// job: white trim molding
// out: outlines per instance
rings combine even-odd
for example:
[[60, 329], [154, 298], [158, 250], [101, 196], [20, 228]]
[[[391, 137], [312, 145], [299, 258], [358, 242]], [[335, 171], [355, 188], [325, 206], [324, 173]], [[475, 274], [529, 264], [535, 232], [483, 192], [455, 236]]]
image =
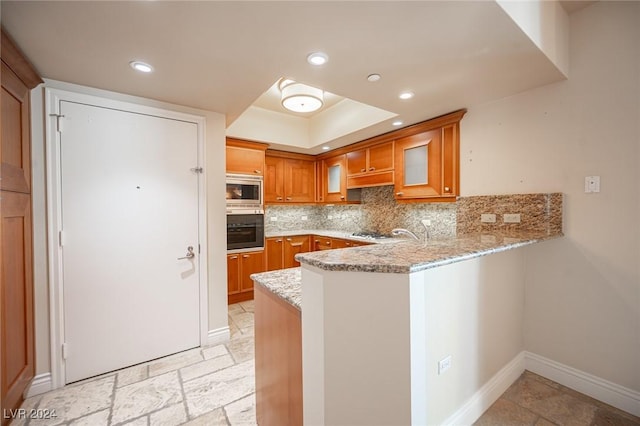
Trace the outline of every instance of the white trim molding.
[[47, 371], [47, 373], [40, 374], [35, 376], [29, 388], [24, 394], [24, 399], [28, 398], [48, 392], [53, 390], [53, 385], [51, 373]]
[[525, 352], [523, 351], [517, 355], [499, 371], [486, 383], [466, 402], [443, 423], [445, 425], [471, 425], [518, 379], [525, 369]]
[[636, 416], [640, 416], [640, 392], [625, 387], [544, 357], [530, 352], [525, 352], [525, 369], [577, 391], [624, 411], [632, 414]]
[[206, 340], [203, 344], [203, 346], [212, 346], [228, 342], [230, 339], [230, 330], [228, 326], [208, 331]]

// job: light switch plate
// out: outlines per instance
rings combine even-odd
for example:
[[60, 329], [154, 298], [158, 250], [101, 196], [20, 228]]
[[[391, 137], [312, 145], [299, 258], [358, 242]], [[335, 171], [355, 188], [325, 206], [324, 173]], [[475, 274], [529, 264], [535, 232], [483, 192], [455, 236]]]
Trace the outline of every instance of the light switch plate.
[[600, 176], [586, 176], [585, 179], [585, 193], [599, 193], [600, 191]]
[[278, 218], [273, 216], [273, 217], [270, 218], [271, 223], [272, 222], [274, 222], [278, 221]]
[[520, 214], [505, 214], [504, 213], [503, 218], [504, 223], [520, 223], [521, 221]]

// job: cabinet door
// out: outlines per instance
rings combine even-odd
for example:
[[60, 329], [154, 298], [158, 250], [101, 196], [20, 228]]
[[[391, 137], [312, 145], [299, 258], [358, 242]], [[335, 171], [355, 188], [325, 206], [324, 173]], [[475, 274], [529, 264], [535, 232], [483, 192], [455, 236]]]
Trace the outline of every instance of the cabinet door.
[[314, 249], [315, 251], [320, 250], [328, 250], [332, 249], [332, 239], [327, 237], [325, 237], [315, 236], [313, 241], [314, 243]]
[[304, 160], [286, 159], [284, 165], [284, 172], [285, 202], [314, 202], [315, 198], [315, 162]]
[[436, 197], [441, 195], [442, 187], [442, 162], [441, 129], [436, 129], [400, 139], [395, 141], [395, 194], [397, 199]]
[[284, 159], [276, 157], [265, 156], [265, 163], [264, 188], [264, 198], [266, 203], [278, 203], [284, 201], [284, 182], [285, 178], [284, 169]]
[[350, 176], [359, 174], [367, 172], [367, 149], [360, 149], [362, 150], [353, 151], [346, 154], [347, 164], [347, 175]]
[[264, 175], [265, 152], [261, 150], [240, 147], [230, 146], [226, 146], [226, 165], [227, 173], [231, 173], [257, 175]]
[[332, 238], [331, 241], [331, 248], [333, 249], [346, 248], [351, 246], [349, 242], [346, 240], [334, 238]]
[[285, 238], [284, 253], [284, 268], [288, 268], [300, 266], [300, 263], [295, 260], [295, 254], [302, 253], [310, 251], [309, 236], [296, 236], [294, 237], [289, 237]]
[[446, 197], [451, 197], [455, 198], [459, 193], [459, 138], [458, 134], [459, 124], [457, 123], [449, 126], [445, 126], [442, 130], [443, 171], [442, 176], [442, 195]]
[[393, 142], [388, 142], [369, 148], [368, 153], [368, 165], [367, 172], [378, 172], [390, 170], [393, 170], [394, 166], [394, 146]]
[[266, 270], [269, 271], [283, 269], [283, 238], [279, 237], [275, 237], [271, 238], [266, 238]]
[[263, 272], [265, 271], [264, 251], [259, 252], [243, 253], [240, 254], [240, 291], [243, 292], [253, 290], [253, 282], [249, 275], [256, 273]]
[[324, 202], [338, 202], [346, 200], [346, 175], [345, 171], [346, 159], [346, 155], [342, 155], [323, 160], [324, 194]]
[[228, 293], [229, 295], [239, 293], [240, 291], [239, 266], [240, 268], [239, 254], [234, 254], [232, 255], [227, 255], [227, 275]]

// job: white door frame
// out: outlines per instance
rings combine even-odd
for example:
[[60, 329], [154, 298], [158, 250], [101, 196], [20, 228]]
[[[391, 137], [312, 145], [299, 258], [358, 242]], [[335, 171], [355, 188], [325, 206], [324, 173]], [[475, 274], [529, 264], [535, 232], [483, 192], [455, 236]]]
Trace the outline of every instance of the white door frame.
[[50, 340], [51, 378], [53, 390], [65, 385], [65, 362], [62, 355], [62, 345], [65, 341], [64, 330], [63, 270], [59, 237], [62, 226], [61, 205], [61, 191], [60, 134], [58, 130], [59, 101], [68, 101], [165, 118], [185, 121], [197, 124], [197, 140], [198, 164], [193, 166], [203, 168], [203, 172], [198, 174], [198, 229], [200, 249], [199, 273], [200, 345], [204, 345], [207, 341], [208, 329], [207, 279], [208, 275], [207, 260], [206, 187], [206, 171], [204, 167], [205, 155], [205, 117], [127, 102], [115, 100], [53, 88], [45, 88], [45, 153], [47, 186], [46, 190], [48, 239], [47, 246], [48, 260]]

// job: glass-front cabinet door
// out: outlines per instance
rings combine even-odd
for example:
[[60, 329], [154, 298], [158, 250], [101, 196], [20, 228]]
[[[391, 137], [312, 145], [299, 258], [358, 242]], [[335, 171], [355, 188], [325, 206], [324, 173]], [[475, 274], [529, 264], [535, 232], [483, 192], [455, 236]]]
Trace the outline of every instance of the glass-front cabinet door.
[[346, 158], [344, 154], [334, 157], [328, 158], [323, 161], [324, 196], [324, 202], [336, 202], [345, 201], [346, 197]]
[[442, 145], [441, 128], [395, 140], [395, 193], [396, 199], [404, 199], [439, 196], [443, 193], [442, 182]]

